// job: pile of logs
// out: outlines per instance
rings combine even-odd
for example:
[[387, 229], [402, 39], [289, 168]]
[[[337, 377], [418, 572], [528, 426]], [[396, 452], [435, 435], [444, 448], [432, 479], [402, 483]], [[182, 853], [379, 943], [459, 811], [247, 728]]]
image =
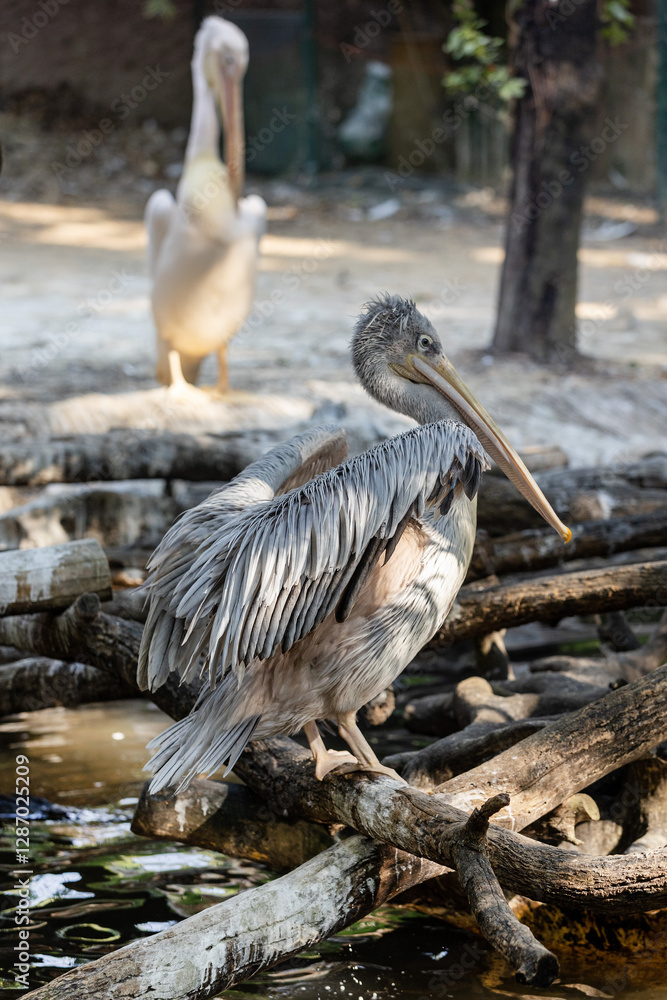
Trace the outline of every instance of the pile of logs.
[[[334, 774], [317, 783], [309, 753], [289, 738], [255, 742], [234, 768], [243, 785], [198, 780], [180, 795], [142, 796], [133, 822], [135, 832], [201, 846], [266, 863], [283, 876], [211, 907], [162, 932], [68, 972], [30, 996], [46, 1000], [70, 997], [208, 998], [347, 926], [387, 900], [436, 911], [462, 927], [477, 928], [527, 985], [548, 986], [558, 974], [558, 911], [567, 910], [571, 946], [576, 934], [572, 911], [584, 913], [598, 927], [667, 906], [667, 714], [667, 456], [654, 456], [624, 468], [546, 471], [537, 478], [560, 516], [573, 526], [573, 542], [565, 549], [505, 480], [487, 475], [480, 497], [478, 539], [468, 578], [450, 615], [421, 656], [433, 679], [417, 699], [404, 689], [395, 694], [404, 748], [384, 759], [410, 783], [362, 773]], [[0, 629], [0, 703], [5, 714], [137, 695], [135, 672], [144, 614], [142, 589], [112, 589], [112, 583], [142, 582], [147, 557], [175, 516], [256, 457], [253, 439], [150, 435], [150, 446], [135, 431], [132, 449], [120, 433], [44, 442], [32, 453], [5, 450], [0, 466]], [[592, 656], [537, 655], [560, 647], [562, 631], [556, 624], [577, 615], [587, 618], [574, 634], [599, 641]], [[189, 712], [198, 691], [169, 682], [151, 697], [175, 720]], [[663, 950], [667, 920], [654, 911], [642, 924], [646, 949]], [[517, 663], [515, 627], [531, 625], [531, 662]], [[390, 692], [365, 714], [373, 721], [386, 719], [395, 703]], [[431, 738], [427, 746], [414, 750], [414, 733]]]

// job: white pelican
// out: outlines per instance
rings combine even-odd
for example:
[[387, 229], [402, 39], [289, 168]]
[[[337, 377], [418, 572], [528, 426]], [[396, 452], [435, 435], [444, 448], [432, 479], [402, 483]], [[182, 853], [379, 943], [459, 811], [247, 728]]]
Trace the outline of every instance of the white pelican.
[[[152, 308], [157, 331], [157, 378], [165, 384], [195, 383], [203, 358], [216, 351], [219, 363], [218, 392], [228, 391], [227, 346], [251, 309], [259, 242], [265, 227], [266, 203], [259, 196], [241, 197], [244, 181], [244, 136], [241, 86], [248, 62], [248, 39], [238, 27], [220, 17], [210, 16], [204, 20], [195, 40], [192, 70], [194, 98], [190, 133], [176, 199], [164, 188], [153, 193], [146, 206], [145, 222], [149, 237], [149, 268], [153, 282]], [[224, 128], [226, 165], [220, 160], [218, 108]]]
[[[411, 303], [394, 295], [368, 303], [356, 325], [351, 352], [359, 381], [373, 397], [422, 424], [334, 467], [344, 447], [344, 432], [330, 427], [308, 431], [273, 449], [203, 503], [184, 514], [168, 532], [151, 559], [149, 580], [150, 608], [137, 673], [142, 688], [157, 689], [173, 669], [188, 681], [207, 671], [209, 678], [191, 715], [171, 726], [148, 746], [159, 749], [147, 767], [155, 772], [152, 791], [173, 783], [187, 784], [197, 773], [214, 771], [225, 762], [230, 770], [249, 740], [304, 730], [315, 758], [318, 779], [341, 764], [387, 773], [355, 724], [356, 711], [395, 679], [444, 620], [463, 581], [472, 555], [476, 521], [476, 494], [488, 452], [520, 491], [566, 542], [571, 537], [508, 441], [453, 369], [430, 322]], [[353, 754], [326, 750], [316, 723], [322, 719], [334, 720]]]

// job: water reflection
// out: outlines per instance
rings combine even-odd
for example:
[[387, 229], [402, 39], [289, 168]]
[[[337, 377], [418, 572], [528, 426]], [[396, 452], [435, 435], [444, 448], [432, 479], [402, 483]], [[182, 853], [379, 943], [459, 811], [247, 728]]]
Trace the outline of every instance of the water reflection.
[[[32, 905], [31, 946], [31, 985], [33, 989], [74, 966], [104, 954], [132, 940], [165, 930], [184, 918], [273, 877], [265, 868], [198, 848], [137, 838], [130, 832], [130, 820], [144, 776], [145, 743], [165, 727], [169, 720], [140, 700], [68, 711], [55, 709], [22, 716], [0, 727], [0, 792], [13, 789], [15, 754], [28, 753], [31, 763], [31, 792], [66, 806], [52, 814], [45, 805], [31, 825]], [[388, 905], [323, 943], [223, 994], [230, 1000], [282, 1000], [289, 997], [304, 1000], [448, 1000], [479, 1000], [498, 996], [534, 1000], [536, 992], [518, 987], [506, 965], [477, 938], [457, 931], [436, 918]], [[587, 997], [667, 1000], [667, 989], [662, 985], [644, 988], [646, 971], [638, 961], [608, 952], [568, 954], [566, 940], [559, 949], [564, 981], [538, 995], [546, 1000], [573, 1000]], [[19, 900], [10, 888], [0, 894], [0, 970], [7, 970], [7, 979], [0, 981], [10, 997], [18, 995], [11, 988], [13, 911]], [[10, 872], [15, 865], [11, 822], [0, 835], [0, 871]]]
[[112, 802], [137, 795], [145, 779], [142, 768], [148, 759], [146, 744], [172, 721], [148, 701], [133, 699], [100, 705], [94, 704], [72, 709], [57, 708], [22, 714], [0, 724], [0, 790], [12, 788], [16, 754], [25, 753], [30, 759], [30, 794], [68, 805], [92, 806]]

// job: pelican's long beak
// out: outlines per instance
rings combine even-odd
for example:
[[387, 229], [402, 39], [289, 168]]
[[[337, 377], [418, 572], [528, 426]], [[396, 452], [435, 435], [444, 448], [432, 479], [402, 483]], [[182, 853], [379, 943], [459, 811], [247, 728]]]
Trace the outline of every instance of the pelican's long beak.
[[245, 153], [241, 79], [235, 74], [226, 73], [221, 67], [218, 71], [219, 77], [219, 101], [224, 133], [225, 148], [224, 152], [230, 186], [235, 202], [241, 197], [244, 185], [244, 159]]
[[419, 377], [419, 381], [430, 383], [440, 391], [458, 410], [466, 424], [475, 432], [481, 443], [505, 474], [525, 498], [556, 531], [567, 544], [572, 538], [571, 530], [560, 520], [521, 459], [497, 425], [465, 384], [449, 361], [445, 357], [435, 365], [419, 355], [410, 355], [406, 362]]

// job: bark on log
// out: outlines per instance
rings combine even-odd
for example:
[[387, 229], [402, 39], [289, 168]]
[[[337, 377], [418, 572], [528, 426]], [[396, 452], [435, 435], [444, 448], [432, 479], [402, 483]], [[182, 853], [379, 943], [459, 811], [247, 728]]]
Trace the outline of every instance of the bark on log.
[[217, 480], [228, 481], [268, 449], [291, 435], [290, 428], [272, 430], [233, 432], [222, 435], [205, 434], [195, 435], [120, 429], [101, 434], [85, 434], [56, 437], [6, 444], [0, 456], [0, 485], [33, 486], [59, 482], [66, 483], [119, 480], [173, 478], [197, 481]]
[[24, 997], [30, 1000], [204, 1000], [305, 949], [363, 917], [408, 887], [444, 871], [441, 866], [409, 855], [358, 835], [325, 851], [287, 875], [208, 908], [169, 929], [130, 944], [110, 954], [72, 970]]
[[431, 789], [448, 781], [455, 776], [466, 772], [552, 723], [552, 719], [529, 719], [510, 722], [504, 725], [492, 723], [473, 723], [459, 732], [453, 733], [421, 750], [388, 756], [382, 760], [384, 764], [397, 770], [408, 783], [417, 787]]
[[279, 818], [261, 799], [245, 786], [218, 781], [194, 780], [188, 788], [179, 793], [165, 791], [152, 795], [148, 791], [148, 782], [144, 787], [132, 821], [132, 831], [139, 836], [178, 841], [267, 864], [275, 871], [291, 871], [334, 844], [334, 837], [324, 826], [297, 819], [291, 821]]
[[667, 605], [667, 559], [656, 562], [633, 564], [605, 569], [598, 569], [498, 584], [484, 588], [476, 584], [462, 587], [448, 618], [430, 642], [429, 647], [449, 646], [457, 640], [484, 635], [499, 628], [515, 626], [534, 621], [554, 621], [567, 616], [643, 606], [657, 608]]
[[[665, 510], [667, 483], [667, 455], [656, 455], [625, 466], [598, 467], [548, 471], [535, 477], [557, 513], [571, 527], [575, 523], [646, 515]], [[493, 536], [505, 536], [524, 529], [536, 528], [543, 529], [543, 522], [537, 512], [524, 501], [507, 479], [494, 476], [485, 476], [479, 492], [478, 507], [478, 526], [486, 530]]]
[[[667, 726], [667, 719], [659, 716], [667, 707], [667, 664], [638, 681], [624, 686], [574, 713], [569, 714], [478, 767], [446, 782], [447, 801], [461, 808], [469, 809], [486, 801], [490, 795], [506, 791], [513, 795], [510, 809], [496, 816], [494, 823], [520, 830], [558, 806], [566, 796], [586, 788], [594, 781], [623, 765], [646, 755], [662, 741], [660, 734]], [[519, 803], [518, 793], [523, 793]]]
[[616, 553], [632, 551], [642, 548], [667, 545], [667, 495], [663, 495], [663, 507], [651, 513], [601, 520], [588, 521], [571, 525], [572, 541], [565, 546], [552, 529], [528, 530], [494, 539], [485, 532], [479, 532], [466, 582], [494, 574], [498, 576], [529, 571], [536, 571], [562, 565], [577, 559], [606, 558]]
[[0, 615], [15, 615], [27, 612], [37, 612], [67, 608], [79, 595], [88, 592], [94, 593], [106, 600], [111, 597], [111, 582], [108, 563], [99, 542], [91, 539], [61, 545], [0, 553]]
[[486, 839], [489, 827], [489, 817], [509, 803], [509, 796], [501, 794], [490, 799], [481, 807], [473, 811], [463, 828], [457, 843], [452, 848], [453, 859], [460, 882], [483, 934], [499, 953], [505, 957], [516, 971], [517, 982], [544, 987], [549, 986], [559, 974], [559, 966], [557, 958], [539, 943], [528, 928], [519, 922], [510, 909], [489, 862]]
[[18, 660], [10, 664], [0, 665], [0, 717], [60, 706], [72, 708], [82, 704], [99, 701], [109, 701], [136, 696], [136, 690], [115, 677], [83, 663], [70, 663], [43, 657], [33, 657]]
[[[637, 649], [608, 656], [603, 659], [557, 655], [536, 660], [530, 666], [531, 672], [535, 674], [543, 672], [567, 673], [575, 679], [600, 677], [603, 672], [609, 682], [620, 681], [630, 682], [638, 679], [667, 661], [667, 609], [663, 613], [656, 629], [645, 644]], [[653, 610], [649, 606], [648, 613]]]

